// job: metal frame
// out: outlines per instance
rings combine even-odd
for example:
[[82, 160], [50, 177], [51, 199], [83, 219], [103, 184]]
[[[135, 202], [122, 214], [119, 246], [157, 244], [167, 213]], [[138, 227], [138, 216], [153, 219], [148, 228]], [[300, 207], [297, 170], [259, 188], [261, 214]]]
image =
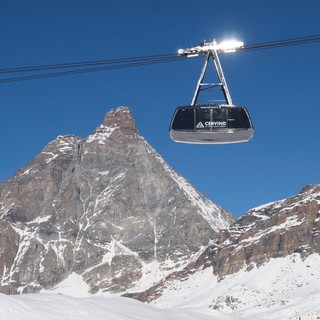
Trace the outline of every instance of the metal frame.
[[[224, 95], [226, 103], [224, 104], [231, 106], [233, 105], [232, 99], [225, 78], [220, 62], [217, 51], [216, 49], [210, 49], [212, 50], [208, 50], [206, 59], [200, 75], [194, 95], [191, 104], [191, 106], [195, 106], [197, 102], [200, 91], [203, 91], [213, 87], [221, 87], [221, 89]], [[220, 82], [216, 83], [203, 83], [203, 81], [208, 65], [210, 58], [212, 58], [218, 77]]]

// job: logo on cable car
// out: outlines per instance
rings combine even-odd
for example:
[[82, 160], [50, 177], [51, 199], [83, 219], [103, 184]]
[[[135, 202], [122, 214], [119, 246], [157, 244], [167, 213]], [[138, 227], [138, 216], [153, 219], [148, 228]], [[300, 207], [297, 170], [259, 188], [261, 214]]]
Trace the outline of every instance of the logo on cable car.
[[203, 124], [201, 121], [197, 123], [196, 128], [198, 129], [202, 129], [210, 127], [225, 127], [227, 126], [227, 122], [225, 121], [207, 121]]
[[202, 122], [199, 122], [196, 126], [196, 128], [200, 129], [205, 127]]
[[209, 122], [205, 122], [205, 126], [208, 127], [226, 127], [227, 125], [226, 121], [207, 121]]
[[206, 121], [204, 124], [200, 121], [196, 126], [197, 129], [201, 129], [209, 127], [225, 127], [227, 126], [227, 122], [225, 121]]

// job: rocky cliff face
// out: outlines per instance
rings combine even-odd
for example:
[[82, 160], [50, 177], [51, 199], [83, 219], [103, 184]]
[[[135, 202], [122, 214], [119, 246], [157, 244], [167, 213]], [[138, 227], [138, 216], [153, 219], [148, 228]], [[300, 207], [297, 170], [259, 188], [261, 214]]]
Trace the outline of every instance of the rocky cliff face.
[[320, 253], [320, 186], [314, 185], [312, 186], [306, 186], [298, 195], [279, 201], [261, 206], [251, 210], [237, 221], [227, 230], [220, 232], [218, 240], [215, 245], [211, 248], [213, 257], [212, 262], [214, 273], [221, 278], [229, 274], [234, 273], [245, 267], [249, 270], [256, 266], [260, 266], [271, 258], [284, 257], [294, 253], [299, 253], [303, 259], [313, 253]]
[[114, 292], [122, 292], [144, 281], [150, 265], [156, 270], [154, 279], [171, 271], [182, 268], [199, 249], [217, 236], [219, 230], [227, 228], [234, 217], [196, 191], [186, 180], [171, 169], [159, 155], [139, 134], [129, 108], [121, 107], [108, 112], [103, 123], [94, 132], [84, 139], [74, 136], [60, 136], [46, 146], [43, 150], [30, 164], [18, 171], [14, 177], [0, 184], [0, 292], [17, 293], [35, 292], [53, 287], [73, 272], [79, 274], [90, 285], [92, 293], [102, 290]]
[[[267, 204], [253, 209], [236, 221], [227, 229], [221, 230], [217, 240], [209, 246], [182, 270], [172, 273], [147, 290], [142, 292], [126, 295], [144, 301], [152, 301], [162, 296], [169, 287], [179, 286], [178, 282], [184, 282], [196, 273], [209, 268], [213, 271], [212, 277], [209, 281], [220, 281], [229, 275], [235, 274], [244, 270], [248, 272], [264, 265], [273, 258], [283, 258], [291, 255], [300, 256], [302, 261], [313, 254], [320, 254], [320, 185], [311, 185], [304, 188], [299, 194], [286, 199]], [[281, 291], [286, 292], [285, 286]], [[222, 289], [217, 286], [217, 290]]]

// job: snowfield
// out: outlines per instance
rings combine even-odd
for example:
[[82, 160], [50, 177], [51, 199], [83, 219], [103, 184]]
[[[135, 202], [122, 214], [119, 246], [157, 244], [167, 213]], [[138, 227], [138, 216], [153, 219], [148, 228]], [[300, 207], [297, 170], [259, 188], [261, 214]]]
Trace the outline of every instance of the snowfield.
[[213, 318], [207, 315], [197, 315], [197, 313], [192, 311], [160, 309], [147, 305], [133, 299], [116, 297], [99, 297], [77, 298], [62, 295], [42, 294], [28, 294], [17, 296], [7, 296], [0, 294], [0, 316], [1, 320], [68, 320], [110, 320], [114, 319], [121, 320], [137, 319], [168, 320], [186, 320], [201, 319], [208, 320]]
[[301, 261], [300, 254], [294, 254], [285, 258], [273, 259], [259, 268], [255, 267], [250, 271], [242, 270], [219, 281], [212, 273], [212, 269], [208, 268], [194, 274], [184, 281], [173, 281], [167, 284], [162, 296], [148, 305], [128, 298], [118, 297], [103, 293], [92, 295], [88, 294], [88, 288], [79, 275], [73, 274], [55, 289], [37, 294], [14, 295], [10, 296], [0, 294], [0, 320], [7, 320], [103, 320], [109, 319], [122, 320], [132, 319], [147, 320], [190, 320], [242, 320], [247, 319], [272, 320], [304, 319], [313, 320], [320, 319], [320, 255], [314, 254]]

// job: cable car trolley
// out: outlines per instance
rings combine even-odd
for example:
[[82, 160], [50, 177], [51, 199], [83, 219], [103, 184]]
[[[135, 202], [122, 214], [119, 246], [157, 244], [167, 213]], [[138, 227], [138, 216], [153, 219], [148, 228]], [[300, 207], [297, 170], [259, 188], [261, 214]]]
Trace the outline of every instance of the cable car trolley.
[[[176, 109], [170, 125], [170, 138], [176, 142], [195, 144], [218, 144], [237, 143], [249, 141], [253, 135], [253, 126], [248, 112], [245, 107], [234, 105], [226, 82], [218, 56], [218, 52], [232, 52], [243, 46], [243, 42], [231, 41], [218, 43], [214, 41], [201, 43], [199, 46], [179, 50], [177, 55], [190, 57], [202, 55], [206, 55], [206, 59], [200, 75], [192, 101], [190, 106], [181, 106]], [[197, 104], [200, 91], [210, 91], [214, 93], [222, 93], [223, 101], [217, 99], [205, 104]], [[212, 59], [218, 76], [218, 82], [214, 83], [205, 83], [204, 78], [208, 65], [210, 59]]]

